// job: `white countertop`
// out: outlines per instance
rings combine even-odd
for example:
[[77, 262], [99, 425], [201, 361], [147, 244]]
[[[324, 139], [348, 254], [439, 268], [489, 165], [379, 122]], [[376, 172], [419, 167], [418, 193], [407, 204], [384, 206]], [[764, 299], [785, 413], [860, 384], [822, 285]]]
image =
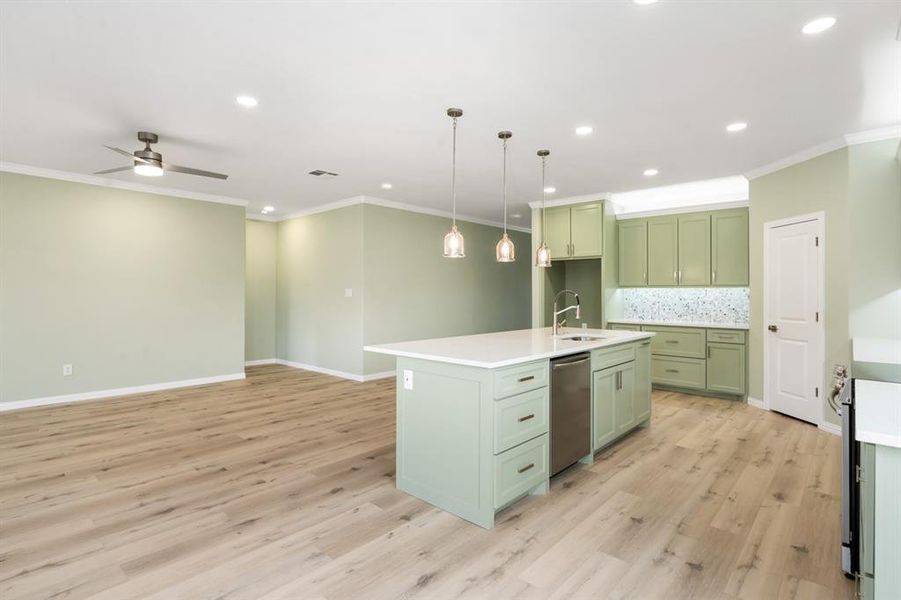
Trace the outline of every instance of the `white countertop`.
[[901, 448], [901, 384], [860, 379], [855, 379], [854, 385], [855, 419], [855, 433], [858, 441], [897, 448]]
[[666, 326], [691, 327], [700, 328], [732, 329], [741, 330], [749, 330], [749, 324], [733, 323], [721, 323], [690, 321], [663, 321], [636, 319], [608, 319], [608, 323], [621, 324], [643, 325]]
[[588, 341], [572, 341], [553, 337], [551, 327], [512, 331], [364, 346], [364, 350], [376, 353], [492, 369], [537, 360], [551, 358], [652, 337], [654, 333], [590, 329], [563, 328], [560, 335], [583, 335], [598, 336], [603, 339]]

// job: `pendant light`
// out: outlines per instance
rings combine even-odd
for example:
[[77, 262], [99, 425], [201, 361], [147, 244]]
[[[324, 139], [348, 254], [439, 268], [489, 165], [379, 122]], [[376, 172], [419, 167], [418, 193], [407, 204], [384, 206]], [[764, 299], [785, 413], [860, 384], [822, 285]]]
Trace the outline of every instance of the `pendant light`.
[[444, 237], [444, 247], [443, 256], [449, 258], [461, 258], [465, 257], [464, 239], [462, 235], [458, 230], [456, 224], [456, 195], [455, 184], [456, 162], [456, 138], [457, 120], [463, 113], [462, 109], [456, 108], [448, 108], [447, 115], [451, 117], [453, 121], [452, 169], [452, 190], [453, 212], [453, 221], [452, 228], [448, 234]]
[[497, 262], [515, 262], [515, 247], [507, 232], [507, 190], [506, 177], [507, 155], [507, 140], [512, 136], [512, 132], [508, 131], [500, 131], [497, 136], [503, 141], [503, 189], [504, 211], [504, 229], [502, 237], [496, 246], [496, 258]]
[[545, 183], [546, 161], [550, 151], [545, 149], [538, 150], [537, 155], [540, 157], [542, 165], [542, 194], [541, 217], [542, 221], [541, 226], [541, 242], [537, 249], [535, 267], [551, 267], [551, 256], [550, 251], [545, 242], [545, 211], [546, 189]]

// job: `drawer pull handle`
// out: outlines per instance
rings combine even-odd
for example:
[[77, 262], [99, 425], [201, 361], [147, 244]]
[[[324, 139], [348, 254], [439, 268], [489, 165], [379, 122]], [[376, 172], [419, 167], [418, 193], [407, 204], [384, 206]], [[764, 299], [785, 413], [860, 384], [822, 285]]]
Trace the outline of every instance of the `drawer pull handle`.
[[666, 340], [665, 343], [670, 344], [677, 344], [680, 342], [677, 340]]
[[679, 373], [679, 370], [675, 369], [666, 369], [665, 372], [670, 373]]
[[521, 474], [533, 468], [536, 465], [533, 463], [531, 463], [517, 470]]
[[528, 376], [522, 377], [517, 380], [521, 383], [532, 380], [536, 377], [533, 375]]
[[518, 421], [521, 422], [527, 421], [534, 418], [536, 416], [533, 414], [528, 414], [530, 415], [523, 416], [518, 418]]

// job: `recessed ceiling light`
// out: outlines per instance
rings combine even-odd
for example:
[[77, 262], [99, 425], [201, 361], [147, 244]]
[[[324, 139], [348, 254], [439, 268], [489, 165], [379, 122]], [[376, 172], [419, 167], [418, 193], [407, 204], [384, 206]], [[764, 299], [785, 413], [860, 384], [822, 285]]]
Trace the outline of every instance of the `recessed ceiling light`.
[[576, 134], [583, 136], [591, 134], [593, 131], [593, 127], [586, 125], [580, 126], [575, 129]]
[[556, 188], [552, 186], [549, 186], [544, 188], [544, 192], [548, 194], [552, 194], [556, 192]]
[[726, 131], [731, 132], [737, 132], [745, 130], [747, 127], [747, 122], [735, 122], [730, 124], [726, 126]]
[[657, 0], [633, 0], [634, 3], [640, 5], [647, 5], [652, 4], [657, 2]]
[[812, 35], [820, 33], [829, 29], [836, 23], [836, 18], [829, 16], [821, 17], [809, 22], [801, 29], [804, 34]]
[[647, 169], [643, 172], [644, 176], [655, 176], [659, 173], [658, 169], [654, 168], [649, 168], [651, 169]]
[[517, 218], [515, 219], [521, 218], [522, 215], [519, 213], [515, 213], [510, 216], [513, 218]]
[[253, 97], [245, 95], [241, 95], [236, 97], [236, 103], [242, 106], [250, 108], [258, 106], [258, 100]]
[[265, 206], [262, 211], [271, 212], [275, 210], [273, 206]]
[[391, 183], [387, 182], [381, 184], [381, 188], [387, 190], [389, 190], [393, 188], [393, 186]]

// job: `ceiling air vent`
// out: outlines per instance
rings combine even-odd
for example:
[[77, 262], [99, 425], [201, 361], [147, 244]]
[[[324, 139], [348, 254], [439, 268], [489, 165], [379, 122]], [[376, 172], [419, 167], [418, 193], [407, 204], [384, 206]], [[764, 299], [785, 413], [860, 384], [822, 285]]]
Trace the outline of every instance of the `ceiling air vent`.
[[333, 177], [337, 177], [338, 175], [337, 173], [326, 171], [319, 169], [310, 172], [308, 174], [319, 177], [324, 176]]

